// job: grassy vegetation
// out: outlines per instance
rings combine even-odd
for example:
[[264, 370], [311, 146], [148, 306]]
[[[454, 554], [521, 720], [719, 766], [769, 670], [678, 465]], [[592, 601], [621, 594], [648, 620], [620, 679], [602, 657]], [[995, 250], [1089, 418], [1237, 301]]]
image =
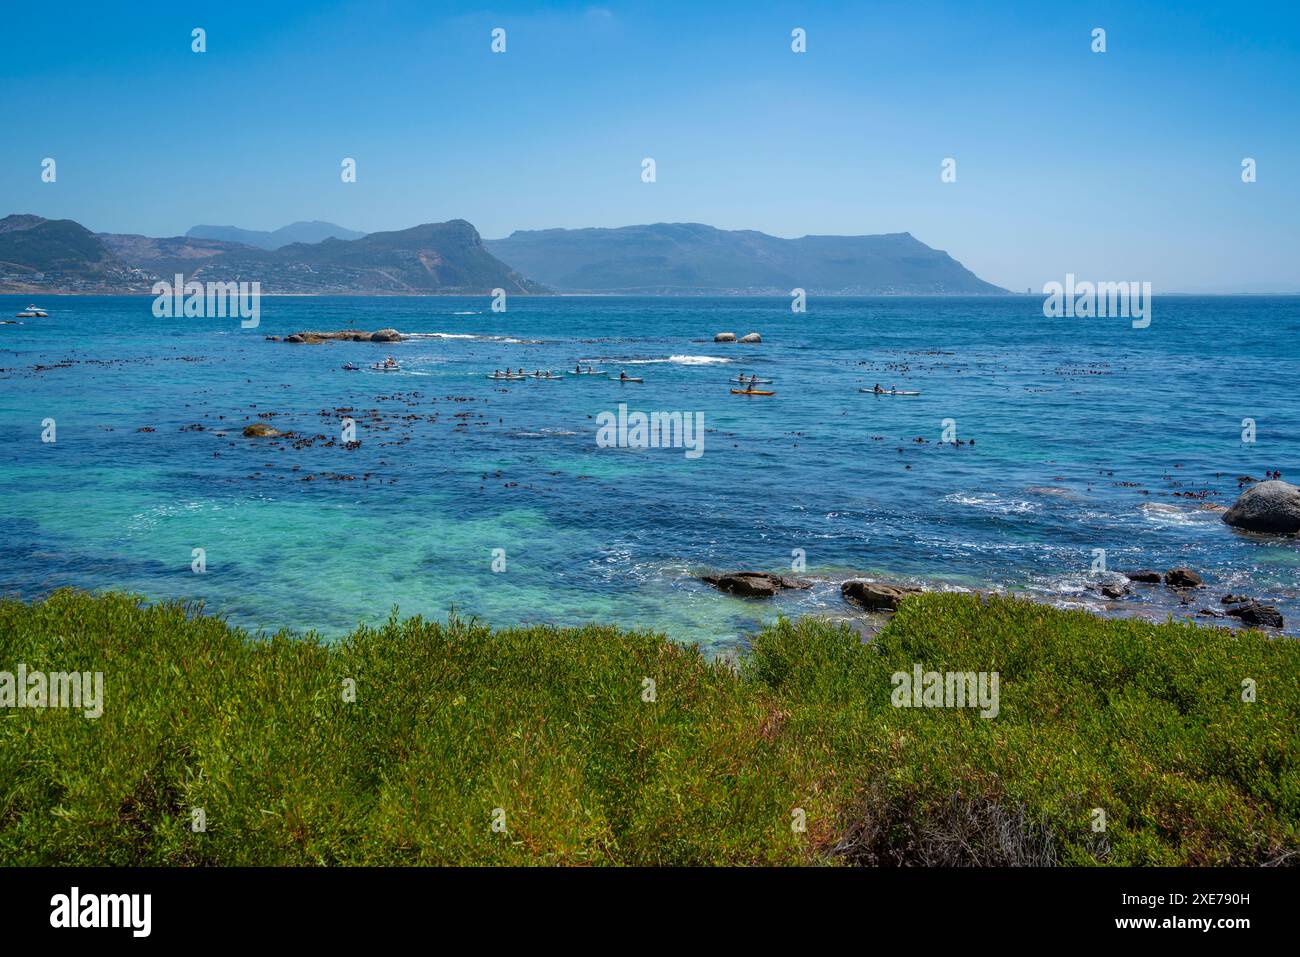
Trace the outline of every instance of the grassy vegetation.
[[[868, 863], [1254, 864], [1286, 860], [1300, 848], [1300, 645], [1289, 639], [1171, 624], [1111, 621], [1007, 599], [931, 594], [908, 600], [874, 644], [822, 621], [782, 622], [760, 634], [738, 669], [652, 635], [599, 627], [492, 630], [474, 623], [394, 620], [333, 645], [283, 635], [255, 640], [194, 609], [64, 591], [40, 603], [0, 602], [0, 670], [103, 671], [104, 716], [25, 709], [0, 711], [0, 861], [15, 864], [765, 864]], [[890, 675], [924, 669], [1000, 672], [1000, 714], [989, 721], [973, 710], [892, 708]], [[190, 830], [193, 807], [206, 811], [207, 832]], [[507, 833], [491, 830], [493, 808], [504, 809]], [[1240, 700], [1245, 678], [1257, 683], [1257, 702]], [[1091, 830], [1094, 807], [1106, 812], [1106, 831]], [[655, 680], [656, 701], [642, 701], [645, 677]], [[806, 832], [790, 827], [797, 807], [806, 814]], [[356, 682], [356, 701], [344, 701], [345, 678]]]

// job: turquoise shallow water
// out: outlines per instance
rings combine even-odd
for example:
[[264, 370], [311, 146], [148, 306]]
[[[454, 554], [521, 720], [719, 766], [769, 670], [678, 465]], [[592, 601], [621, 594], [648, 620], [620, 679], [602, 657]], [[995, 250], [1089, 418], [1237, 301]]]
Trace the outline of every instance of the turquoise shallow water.
[[[200, 598], [237, 625], [318, 630], [331, 637], [393, 610], [443, 617], [450, 608], [497, 623], [608, 621], [651, 628], [722, 651], [780, 612], [851, 616], [834, 583], [852, 572], [950, 587], [1010, 587], [1061, 603], [1103, 607], [1087, 588], [1094, 548], [1105, 549], [1109, 568], [1193, 566], [1212, 586], [1191, 608], [1155, 588], [1124, 604], [1143, 615], [1188, 614], [1233, 590], [1268, 598], [1300, 624], [1300, 549], [1294, 539], [1262, 539], [1231, 531], [1207, 505], [1231, 503], [1239, 475], [1300, 477], [1300, 402], [1295, 385], [1300, 334], [1300, 298], [1157, 298], [1150, 328], [1135, 331], [1125, 319], [1044, 319], [1039, 298], [814, 300], [801, 316], [783, 299], [513, 298], [505, 314], [491, 313], [487, 298], [266, 298], [257, 330], [227, 319], [154, 319], [147, 297], [39, 297], [51, 316], [0, 327], [0, 479], [6, 530], [0, 545], [0, 590], [32, 598], [60, 585], [134, 590], [151, 598]], [[597, 447], [597, 416], [623, 402], [632, 410], [704, 413], [704, 453]], [[817, 587], [762, 604], [718, 594], [690, 577], [705, 567], [787, 569], [800, 548]], [[563, 370], [579, 360], [646, 379], [641, 386], [571, 376], [560, 382], [493, 383], [482, 376], [502, 366]], [[264, 336], [350, 327], [420, 334], [403, 344], [280, 345]], [[773, 398], [730, 396], [728, 378], [745, 369], [775, 380]], [[240, 428], [263, 414], [290, 439], [243, 439]], [[403, 364], [401, 373], [342, 372], [349, 359], [365, 366], [391, 353]], [[720, 330], [763, 333], [761, 346], [713, 344]], [[880, 398], [856, 392], [875, 383], [922, 391], [919, 397]], [[359, 448], [340, 444], [342, 415], [355, 417]], [[945, 418], [974, 446], [939, 445]], [[0, 297], [0, 316], [10, 317], [31, 298]], [[191, 572], [191, 549], [206, 549], [208, 573]], [[1257, 442], [1242, 442], [1242, 419], [1257, 420]], [[45, 418], [56, 420], [57, 442], [40, 441]], [[493, 549], [505, 549], [506, 571], [493, 572]]]

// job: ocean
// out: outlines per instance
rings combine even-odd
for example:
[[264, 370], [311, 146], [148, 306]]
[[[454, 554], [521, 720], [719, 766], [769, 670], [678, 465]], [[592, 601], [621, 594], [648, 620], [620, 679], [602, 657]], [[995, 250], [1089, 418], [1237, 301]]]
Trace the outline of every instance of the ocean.
[[[497, 314], [487, 298], [264, 297], [257, 329], [233, 319], [155, 319], [150, 297], [0, 296], [2, 318], [35, 301], [51, 315], [0, 326], [0, 490], [4, 503], [0, 592], [34, 599], [60, 586], [133, 591], [151, 600], [190, 599], [252, 631], [314, 630], [329, 640], [393, 614], [477, 617], [492, 624], [604, 622], [649, 629], [726, 654], [776, 615], [826, 614], [869, 629], [879, 622], [844, 604], [837, 583], [857, 575], [944, 589], [1006, 589], [1064, 606], [1158, 618], [1191, 616], [1233, 591], [1278, 605], [1292, 634], [1300, 623], [1300, 547], [1295, 539], [1243, 535], [1220, 521], [1243, 476], [1300, 478], [1300, 297], [1155, 297], [1150, 327], [1136, 330], [1126, 318], [1044, 318], [1042, 297], [810, 299], [803, 315], [781, 298], [515, 297]], [[599, 422], [624, 413], [682, 412], [705, 426], [701, 449], [613, 447], [598, 441]], [[710, 568], [790, 572], [801, 560], [813, 587], [761, 602], [722, 594], [694, 578]], [[1135, 586], [1133, 597], [1107, 602], [1094, 589], [1105, 569], [1191, 567], [1208, 583], [1187, 605], [1165, 587]], [[298, 331], [387, 328], [414, 336], [404, 343], [293, 345], [265, 340]], [[645, 379], [638, 385], [592, 376], [502, 383], [484, 378], [498, 368], [569, 370], [577, 363]], [[773, 396], [732, 396], [739, 373], [772, 380]], [[250, 421], [266, 421], [287, 437], [246, 439], [240, 431]], [[714, 344], [719, 331], [762, 334], [760, 345]], [[921, 394], [880, 397], [857, 391], [878, 384]], [[367, 366], [393, 354], [402, 370], [373, 373]], [[342, 418], [354, 420], [356, 444], [344, 444]]]

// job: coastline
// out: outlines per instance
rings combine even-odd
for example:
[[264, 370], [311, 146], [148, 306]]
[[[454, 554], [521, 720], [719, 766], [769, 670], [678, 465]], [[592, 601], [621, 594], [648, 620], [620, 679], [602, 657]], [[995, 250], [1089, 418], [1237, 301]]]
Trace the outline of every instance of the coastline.
[[[894, 609], [887, 603], [868, 607], [842, 593], [847, 585], [857, 582], [867, 583], [885, 590], [903, 590], [926, 594], [970, 595], [977, 598], [1000, 597], [1028, 602], [1061, 611], [1076, 611], [1113, 621], [1135, 620], [1151, 624], [1182, 623], [1232, 632], [1255, 627], [1228, 613], [1238, 602], [1225, 602], [1224, 598], [1238, 598], [1271, 607], [1274, 600], [1294, 601], [1295, 594], [1275, 595], [1267, 590], [1239, 591], [1211, 582], [1183, 587], [1129, 580], [1123, 572], [1072, 578], [1063, 574], [1059, 587], [1065, 590], [1052, 593], [1030, 582], [1008, 585], [978, 584], [939, 574], [924, 576], [892, 575], [880, 568], [865, 572], [848, 569], [823, 570], [813, 569], [795, 575], [812, 585], [808, 595], [821, 600], [815, 609], [808, 608], [806, 598], [796, 610], [780, 603], [781, 590], [769, 595], [733, 594], [726, 596], [760, 608], [768, 605], [775, 614], [807, 613], [847, 624], [866, 638], [874, 637], [885, 625]], [[796, 573], [787, 570], [721, 572], [702, 568], [692, 572], [689, 577], [698, 580], [713, 575], [789, 576]], [[1293, 640], [1300, 636], [1300, 622], [1287, 618], [1282, 626], [1261, 628], [1268, 634]], [[1102, 589], [1122, 587], [1122, 593], [1110, 597]], [[719, 589], [720, 597], [727, 594], [727, 589]]]

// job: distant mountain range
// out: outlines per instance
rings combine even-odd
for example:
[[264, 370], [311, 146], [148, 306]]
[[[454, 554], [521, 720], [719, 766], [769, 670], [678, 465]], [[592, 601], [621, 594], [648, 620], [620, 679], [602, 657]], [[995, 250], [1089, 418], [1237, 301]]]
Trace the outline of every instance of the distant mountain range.
[[787, 240], [755, 231], [726, 231], [702, 224], [680, 223], [601, 228], [518, 231], [504, 239], [484, 241], [490, 252], [531, 278], [563, 292], [646, 294], [789, 294], [792, 288], [803, 288], [810, 294], [855, 295], [922, 294], [1001, 294], [1007, 291], [981, 280], [946, 253], [930, 248], [907, 233], [855, 236], [809, 236]]
[[72, 220], [48, 220], [32, 215], [12, 215], [0, 220], [0, 292], [149, 292], [153, 282], [180, 274], [199, 281], [260, 281], [263, 293], [486, 294], [499, 287], [510, 293], [540, 294], [551, 292], [677, 295], [726, 294], [787, 294], [799, 287], [814, 295], [951, 294], [998, 294], [1006, 291], [981, 280], [955, 260], [906, 233], [855, 237], [823, 236], [783, 239], [752, 231], [725, 231], [701, 224], [660, 224], [607, 229], [519, 231], [504, 239], [483, 241], [474, 226], [463, 220], [362, 235], [324, 222], [296, 223], [270, 233], [232, 227], [195, 226], [185, 237], [154, 238], [129, 234], [93, 233]]
[[191, 228], [186, 234], [186, 238], [217, 240], [242, 244], [269, 250], [275, 250], [293, 243], [315, 244], [330, 238], [352, 240], [364, 237], [365, 233], [347, 229], [331, 223], [320, 221], [300, 221], [273, 231], [248, 230], [233, 226], [198, 225]]
[[510, 293], [546, 293], [546, 288], [519, 275], [486, 251], [476, 229], [464, 220], [422, 225], [399, 231], [373, 233], [351, 240], [328, 238], [316, 243], [293, 243], [270, 250], [227, 240], [192, 237], [154, 238], [128, 234], [92, 233], [74, 221], [16, 215], [0, 220], [0, 291], [24, 292], [49, 291], [126, 293], [149, 292], [155, 280], [172, 280], [177, 273], [198, 281], [260, 281], [263, 294], [301, 293], [487, 294], [499, 287]]

